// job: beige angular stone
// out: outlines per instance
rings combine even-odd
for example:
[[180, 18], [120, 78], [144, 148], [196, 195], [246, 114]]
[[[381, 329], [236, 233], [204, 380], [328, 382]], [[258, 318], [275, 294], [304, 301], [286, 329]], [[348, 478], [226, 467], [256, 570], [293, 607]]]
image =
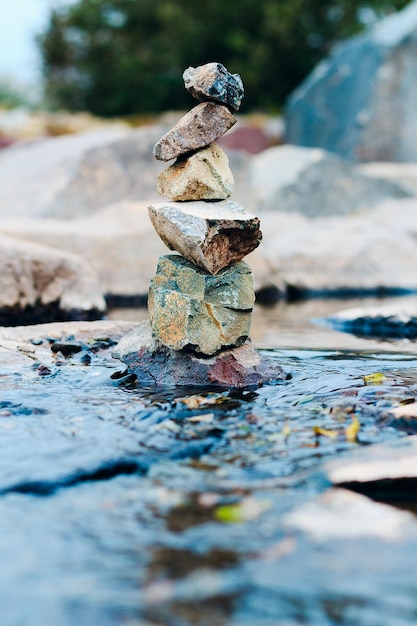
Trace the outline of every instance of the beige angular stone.
[[189, 111], [186, 115], [181, 118], [177, 124], [156, 143], [153, 152], [157, 160], [168, 161], [178, 157], [183, 154], [202, 148], [214, 142], [232, 127], [236, 123], [236, 119], [226, 106], [210, 102], [202, 102]]
[[228, 198], [233, 191], [234, 181], [229, 165], [227, 156], [219, 146], [214, 143], [188, 156], [179, 157], [175, 163], [159, 174], [157, 181], [157, 187], [158, 193], [175, 201], [212, 200], [222, 200]]
[[214, 276], [200, 269], [182, 257], [175, 255], [167, 255], [159, 259], [156, 276], [151, 280], [148, 305], [153, 335], [163, 345], [174, 350], [188, 349], [202, 355], [212, 355], [227, 347], [242, 345], [249, 336], [251, 317], [254, 301], [253, 277], [250, 267], [244, 262], [236, 263]]
[[258, 218], [245, 212], [244, 208], [238, 203], [231, 201], [224, 201], [212, 204], [205, 202], [175, 203], [163, 203], [149, 206], [149, 212], [150, 218], [156, 231], [164, 242], [171, 250], [175, 250], [191, 262], [214, 275], [235, 261], [239, 261], [257, 247], [262, 239], [262, 235]]

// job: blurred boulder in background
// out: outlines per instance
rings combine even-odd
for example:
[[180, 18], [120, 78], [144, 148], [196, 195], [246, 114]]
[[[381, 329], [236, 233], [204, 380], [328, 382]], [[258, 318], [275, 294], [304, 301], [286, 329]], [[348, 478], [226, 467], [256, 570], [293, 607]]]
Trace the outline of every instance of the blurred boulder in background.
[[330, 215], [341, 215], [371, 207], [389, 198], [399, 198], [414, 195], [398, 182], [369, 177], [362, 174], [350, 163], [324, 150], [287, 145], [268, 149], [253, 157], [251, 163], [251, 196], [252, 210], [264, 211], [268, 210], [301, 213], [311, 217]]
[[63, 136], [14, 146], [0, 153], [0, 217], [20, 216], [41, 217], [51, 217], [65, 219], [88, 215], [107, 205], [121, 200], [151, 198], [156, 198], [155, 180], [162, 168], [152, 157], [152, 148], [161, 133], [161, 127], [146, 127], [132, 130], [122, 124], [121, 127], [105, 128], [90, 132]]
[[30, 322], [31, 323], [73, 319], [96, 319], [102, 316], [105, 310], [105, 303], [95, 275], [88, 265], [77, 256], [31, 242], [24, 242], [14, 238], [1, 235], [0, 240], [0, 261], [2, 269], [0, 277], [0, 323], [5, 324]]
[[321, 147], [354, 161], [417, 161], [417, 0], [400, 12], [381, 21], [367, 34], [356, 36], [338, 45], [330, 56], [319, 64], [290, 98], [287, 111], [286, 142], [303, 146]]

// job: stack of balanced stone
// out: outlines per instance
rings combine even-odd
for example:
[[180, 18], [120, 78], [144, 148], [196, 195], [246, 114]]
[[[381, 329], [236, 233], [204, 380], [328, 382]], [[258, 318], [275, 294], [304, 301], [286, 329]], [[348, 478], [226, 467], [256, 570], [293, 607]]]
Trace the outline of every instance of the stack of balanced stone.
[[242, 206], [228, 199], [233, 190], [234, 182], [225, 152], [214, 142], [235, 124], [236, 120], [231, 110], [239, 110], [244, 91], [240, 75], [229, 73], [221, 63], [210, 63], [196, 68], [189, 67], [183, 74], [186, 89], [201, 102], [183, 117], [154, 147], [154, 157], [165, 162], [176, 159], [157, 179], [157, 191], [170, 200], [149, 206], [149, 215], [155, 230], [167, 246], [178, 253], [160, 257], [155, 275], [151, 282], [148, 301], [150, 321], [143, 322], [120, 342], [114, 355], [126, 363], [142, 383], [173, 385], [212, 384], [241, 387], [281, 378], [285, 375], [274, 362], [261, 356], [248, 339], [255, 297], [252, 270], [242, 259], [259, 245], [262, 237], [258, 218], [245, 212]]

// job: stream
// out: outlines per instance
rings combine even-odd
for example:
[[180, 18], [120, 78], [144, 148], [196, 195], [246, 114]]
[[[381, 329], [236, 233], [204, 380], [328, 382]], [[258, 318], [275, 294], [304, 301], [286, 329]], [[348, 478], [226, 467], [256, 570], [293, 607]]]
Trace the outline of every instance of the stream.
[[[0, 529], [1, 533], [0, 622], [2, 626], [285, 626], [311, 625], [398, 626], [417, 623], [417, 520], [413, 511], [417, 498], [406, 509], [376, 504], [394, 515], [402, 515], [411, 529], [406, 539], [389, 540], [372, 532], [358, 535], [336, 532], [344, 511], [332, 518], [320, 508], [331, 487], [322, 468], [329, 461], [360, 453], [364, 456], [373, 444], [398, 441], [417, 431], [417, 421], [393, 419], [392, 409], [417, 398], [417, 343], [409, 340], [382, 341], [359, 338], [326, 328], [313, 321], [357, 302], [313, 301], [255, 309], [251, 339], [292, 376], [289, 380], [255, 389], [229, 390], [210, 388], [140, 388], [121, 363], [111, 358], [111, 345], [105, 341], [64, 358], [59, 352], [49, 364], [34, 362], [21, 370], [3, 364], [0, 368]], [[319, 520], [323, 533], [317, 540], [295, 522], [303, 511]], [[111, 312], [111, 319], [144, 319], [145, 310]], [[360, 305], [377, 303], [361, 299]]]

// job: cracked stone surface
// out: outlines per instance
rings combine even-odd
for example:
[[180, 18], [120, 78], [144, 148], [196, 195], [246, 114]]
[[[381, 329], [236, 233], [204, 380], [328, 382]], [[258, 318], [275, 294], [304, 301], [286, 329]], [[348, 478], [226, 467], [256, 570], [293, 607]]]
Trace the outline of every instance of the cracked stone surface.
[[242, 261], [231, 265], [214, 276], [197, 267], [181, 256], [167, 255], [159, 258], [156, 275], [151, 281], [148, 305], [154, 337], [165, 346], [174, 350], [189, 349], [203, 355], [212, 355], [225, 348], [242, 345], [249, 336], [252, 311], [255, 299], [251, 267]]
[[156, 159], [164, 161], [169, 161], [182, 155], [207, 146], [215, 141], [224, 134], [236, 123], [236, 119], [226, 106], [210, 102], [204, 102], [197, 105], [181, 118], [177, 124], [156, 143], [153, 152]]
[[212, 62], [195, 68], [191, 67], [187, 68], [183, 74], [184, 83], [187, 90], [196, 98], [201, 101], [210, 100], [224, 104], [237, 111], [240, 107], [244, 94], [243, 84], [239, 74], [232, 74], [220, 63]]
[[246, 212], [240, 204], [230, 200], [225, 202], [211, 203], [202, 202], [178, 203], [163, 203], [151, 205], [149, 209], [150, 218], [156, 231], [164, 242], [171, 250], [175, 250], [191, 262], [213, 274], [228, 266], [233, 262], [239, 261], [256, 248], [262, 239], [259, 218]]
[[189, 352], [169, 349], [154, 338], [149, 320], [145, 320], [121, 340], [112, 355], [126, 364], [130, 372], [136, 374], [139, 384], [150, 385], [166, 385], [170, 386], [187, 385], [201, 386], [210, 385], [239, 388], [255, 385], [261, 385], [266, 382], [285, 380], [287, 375], [278, 364], [259, 353], [248, 339], [241, 347], [224, 350], [211, 358], [203, 358]]
[[220, 200], [228, 198], [232, 193], [234, 186], [234, 181], [226, 153], [215, 143], [188, 156], [181, 157], [172, 165], [157, 176], [157, 187], [158, 193], [175, 201], [212, 200]]

